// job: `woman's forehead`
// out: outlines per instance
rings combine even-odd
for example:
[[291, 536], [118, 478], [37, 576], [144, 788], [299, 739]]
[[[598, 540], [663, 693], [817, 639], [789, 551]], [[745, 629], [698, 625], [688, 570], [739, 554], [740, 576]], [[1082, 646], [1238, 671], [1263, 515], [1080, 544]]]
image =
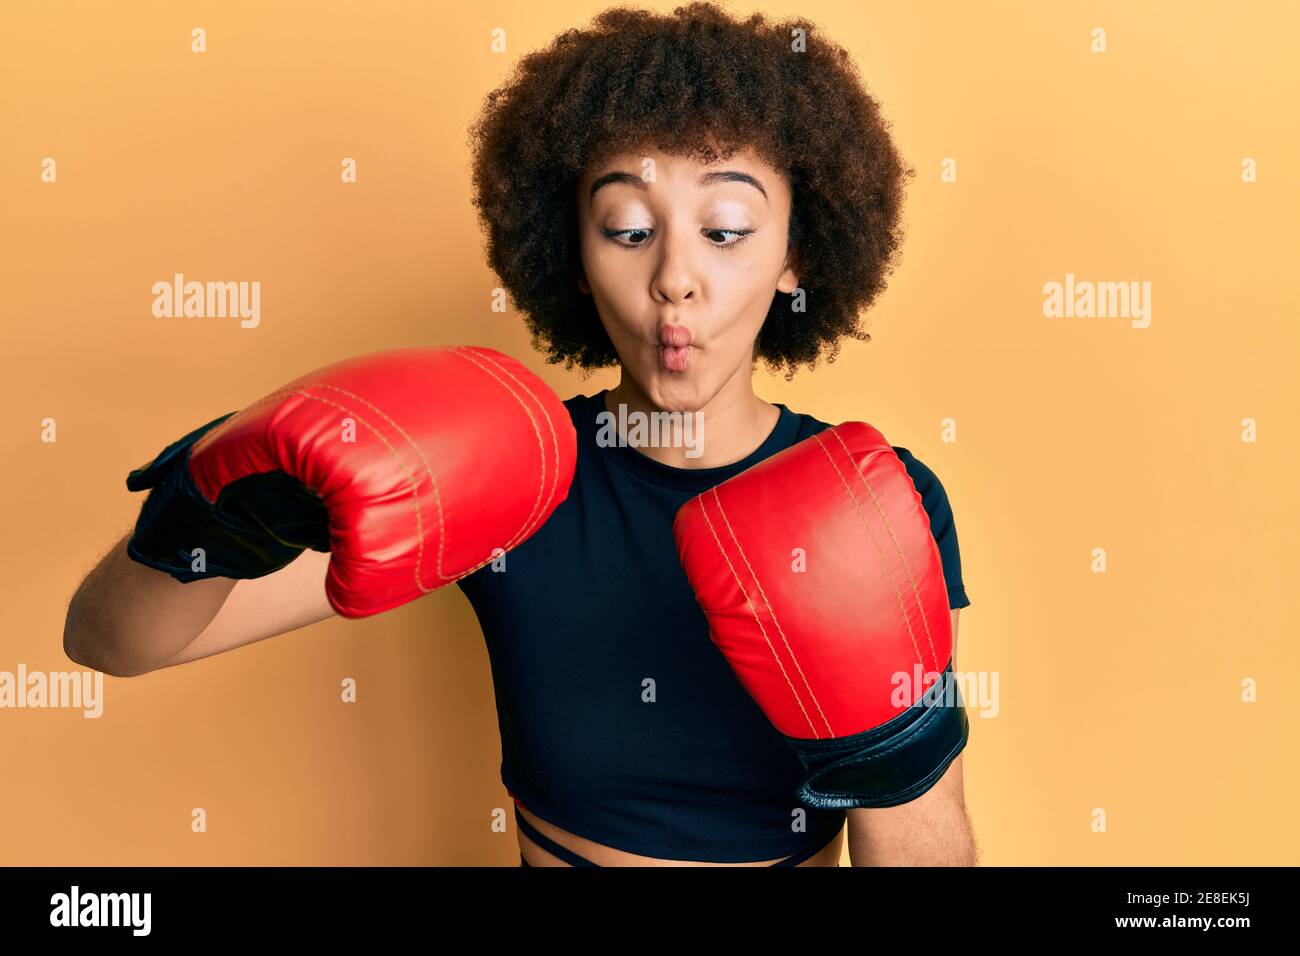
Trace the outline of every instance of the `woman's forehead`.
[[760, 192], [767, 193], [763, 186], [782, 176], [780, 172], [763, 159], [755, 149], [747, 146], [736, 149], [729, 156], [709, 162], [692, 153], [670, 152], [651, 147], [639, 150], [631, 149], [610, 153], [590, 163], [584, 169], [579, 183], [588, 191], [600, 180], [627, 182], [629, 176], [648, 182], [664, 177], [706, 188], [720, 183], [753, 181], [751, 185], [757, 184]]

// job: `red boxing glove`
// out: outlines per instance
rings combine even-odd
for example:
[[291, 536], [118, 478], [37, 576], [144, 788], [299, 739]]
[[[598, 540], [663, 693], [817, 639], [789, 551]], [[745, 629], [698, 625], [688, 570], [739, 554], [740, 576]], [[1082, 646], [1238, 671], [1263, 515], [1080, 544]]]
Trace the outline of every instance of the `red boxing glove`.
[[905, 467], [882, 435], [868, 424], [851, 422], [833, 427], [775, 455], [683, 505], [673, 523], [679, 558], [709, 623], [712, 638], [754, 700], [795, 749], [809, 774], [797, 794], [806, 805], [822, 808], [888, 807], [914, 800], [933, 785], [967, 742], [968, 722], [953, 678], [951, 617], [941, 561], [924, 506]]
[[305, 375], [244, 409], [193, 431], [128, 478], [130, 490], [152, 489], [127, 549], [131, 557], [185, 581], [205, 577], [258, 577], [284, 566], [308, 547], [331, 552], [325, 589], [330, 603], [341, 616], [357, 618], [389, 610], [467, 575], [531, 536], [566, 497], [576, 464], [576, 438], [568, 411], [551, 389], [518, 362], [489, 348], [405, 348], [351, 359]]

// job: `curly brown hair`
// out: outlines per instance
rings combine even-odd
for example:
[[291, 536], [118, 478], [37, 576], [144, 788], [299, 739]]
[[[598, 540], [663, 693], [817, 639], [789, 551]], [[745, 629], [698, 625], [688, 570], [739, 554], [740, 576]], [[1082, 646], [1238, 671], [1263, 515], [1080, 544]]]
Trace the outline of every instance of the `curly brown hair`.
[[[564, 31], [546, 48], [522, 57], [509, 81], [489, 94], [471, 129], [474, 202], [488, 238], [488, 261], [526, 319], [534, 345], [550, 362], [590, 369], [617, 364], [618, 358], [590, 296], [582, 294], [575, 186], [587, 164], [650, 144], [665, 152], [715, 162], [746, 146], [789, 177], [793, 195], [788, 244], [798, 261], [807, 310], [792, 310], [793, 295], [777, 291], [755, 344], [755, 358], [789, 377], [805, 362], [812, 368], [823, 354], [832, 362], [843, 337], [869, 340], [858, 319], [883, 290], [902, 243], [901, 211], [904, 179], [915, 171], [903, 165], [877, 102], [868, 94], [846, 50], [814, 33], [812, 24], [795, 19], [772, 24], [760, 13], [738, 22], [713, 3], [692, 3], [666, 15], [630, 8], [612, 8], [598, 15], [588, 29]], [[808, 39], [799, 51], [796, 30]]]

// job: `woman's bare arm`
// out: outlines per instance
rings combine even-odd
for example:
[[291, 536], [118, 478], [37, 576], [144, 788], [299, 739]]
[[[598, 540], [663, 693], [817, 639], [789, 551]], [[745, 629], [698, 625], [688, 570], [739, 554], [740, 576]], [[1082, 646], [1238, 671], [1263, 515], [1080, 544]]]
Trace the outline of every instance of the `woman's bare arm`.
[[[920, 797], [905, 804], [889, 808], [851, 809], [847, 811], [850, 860], [853, 866], [973, 866], [977, 864], [977, 850], [964, 798], [963, 754], [959, 754], [932, 788]], [[951, 610], [952, 624], [954, 671], [959, 610]]]
[[132, 560], [126, 553], [128, 535], [119, 540], [82, 583], [69, 604], [64, 631], [64, 651], [75, 662], [115, 676], [132, 676], [212, 655], [290, 631], [327, 618], [335, 613], [325, 597], [324, 580], [330, 554], [308, 550], [282, 570], [253, 580], [214, 578], [181, 584], [168, 575]]

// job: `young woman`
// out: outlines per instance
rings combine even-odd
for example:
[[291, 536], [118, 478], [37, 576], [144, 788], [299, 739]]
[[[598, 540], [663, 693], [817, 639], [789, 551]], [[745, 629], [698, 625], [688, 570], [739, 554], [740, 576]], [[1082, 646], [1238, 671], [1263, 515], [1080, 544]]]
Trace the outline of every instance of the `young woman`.
[[[502, 778], [514, 798], [524, 865], [613, 865], [669, 862], [838, 865], [846, 811], [799, 809], [792, 796], [805, 771], [719, 655], [678, 562], [671, 528], [682, 503], [827, 426], [754, 394], [755, 362], [788, 372], [836, 352], [842, 337], [866, 338], [857, 319], [882, 290], [899, 248], [903, 168], [877, 107], [858, 81], [846, 53], [801, 22], [734, 21], [713, 5], [697, 4], [668, 15], [616, 8], [523, 59], [509, 83], [492, 93], [474, 128], [476, 204], [489, 237], [488, 257], [549, 360], [584, 369], [617, 366], [617, 387], [566, 401], [578, 434], [578, 465], [569, 497], [537, 535], [511, 554], [508, 574], [480, 571], [460, 582], [482, 622], [492, 665], [503, 748]], [[935, 788], [901, 807], [847, 811], [853, 862], [969, 862], [973, 856], [957, 758]], [[924, 501], [941, 554], [953, 617], [966, 604], [955, 527], [943, 488], [930, 470], [904, 448], [896, 448]], [[602, 424], [661, 412], [696, 414], [703, 425], [703, 452], [685, 442], [636, 447], [602, 439]]]
[[[904, 170], [875, 104], [860, 85], [845, 52], [800, 23], [736, 22], [711, 5], [685, 7], [669, 16], [615, 9], [523, 60], [508, 85], [493, 92], [473, 130], [476, 202], [489, 236], [489, 258], [548, 360], [583, 369], [618, 366], [620, 383], [609, 391], [576, 396], [564, 403], [576, 432], [576, 468], [567, 495], [541, 527], [507, 556], [505, 574], [492, 565], [460, 578], [482, 625], [493, 673], [503, 754], [502, 777], [515, 801], [521, 862], [528, 865], [838, 865], [846, 822], [853, 863], [972, 863], [959, 756], [913, 800], [891, 807], [847, 810], [806, 807], [795, 796], [806, 770], [713, 644], [709, 627], [676, 554], [672, 521], [688, 500], [828, 427], [754, 394], [757, 362], [787, 373], [834, 354], [842, 337], [865, 339], [858, 316], [881, 291], [899, 247]], [[241, 502], [287, 508], [316, 549], [284, 558], [283, 541], [267, 539], [256, 526], [219, 530], [212, 542], [251, 567], [237, 581], [218, 572], [176, 578], [132, 559], [124, 537], [77, 590], [67, 613], [65, 648], [73, 660], [123, 677], [206, 657], [319, 621], [335, 613], [322, 585], [333, 544], [320, 523], [319, 502], [277, 471], [246, 485]], [[967, 605], [953, 517], [937, 477], [905, 448], [894, 447], [928, 514], [956, 632], [956, 609]], [[682, 413], [704, 423], [695, 440], [631, 446], [606, 417]], [[165, 544], [186, 559], [193, 541], [185, 535], [208, 514], [192, 495], [175, 500], [205, 513], [170, 522], [154, 497], [141, 510]], [[156, 478], [185, 459], [165, 454], [145, 471]], [[239, 442], [237, 427], [209, 445]]]

